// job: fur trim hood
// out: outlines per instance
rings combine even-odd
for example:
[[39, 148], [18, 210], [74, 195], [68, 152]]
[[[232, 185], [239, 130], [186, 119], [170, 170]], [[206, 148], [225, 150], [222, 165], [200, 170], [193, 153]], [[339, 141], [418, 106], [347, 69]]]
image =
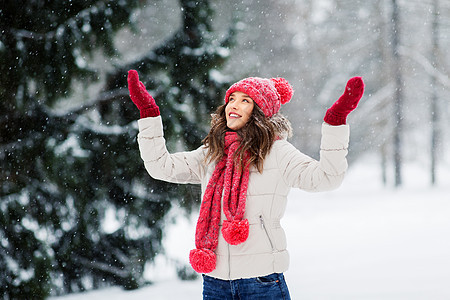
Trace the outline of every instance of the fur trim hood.
[[288, 138], [292, 137], [292, 127], [290, 122], [285, 116], [280, 113], [277, 113], [273, 115], [273, 116], [269, 118], [270, 123], [274, 126], [275, 133], [279, 138], [286, 140]]

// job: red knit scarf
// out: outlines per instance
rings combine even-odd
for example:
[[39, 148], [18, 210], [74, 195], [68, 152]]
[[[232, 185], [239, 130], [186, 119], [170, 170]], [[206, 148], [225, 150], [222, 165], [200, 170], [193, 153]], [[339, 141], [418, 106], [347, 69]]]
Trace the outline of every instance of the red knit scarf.
[[246, 157], [242, 163], [244, 167], [243, 170], [234, 163], [234, 155], [240, 146], [240, 140], [237, 132], [227, 132], [225, 136], [225, 149], [223, 158], [217, 164], [209, 181], [201, 204], [199, 216], [196, 228], [195, 240], [196, 248], [190, 251], [189, 260], [194, 270], [200, 273], [208, 273], [214, 270], [216, 266], [216, 256], [214, 252], [217, 247], [221, 214], [221, 201], [223, 195], [223, 210], [227, 220], [224, 220], [222, 227], [222, 234], [227, 243], [234, 245], [240, 244], [247, 239], [249, 231], [249, 224], [247, 219], [243, 219], [244, 214], [249, 177], [249, 172], [248, 157]]

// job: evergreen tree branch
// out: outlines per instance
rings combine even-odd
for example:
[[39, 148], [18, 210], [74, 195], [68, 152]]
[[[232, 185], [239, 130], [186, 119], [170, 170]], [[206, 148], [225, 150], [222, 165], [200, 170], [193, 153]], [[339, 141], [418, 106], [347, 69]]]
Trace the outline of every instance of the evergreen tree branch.
[[126, 278], [130, 276], [131, 272], [126, 268], [124, 268], [116, 267], [109, 263], [100, 262], [98, 261], [94, 261], [87, 259], [83, 257], [77, 256], [75, 259], [81, 264], [87, 268], [99, 270], [122, 278]]
[[[111, 0], [106, 3], [103, 1], [99, 1], [95, 4], [87, 8], [80, 10], [77, 14], [70, 18], [66, 19], [66, 21], [58, 25], [58, 27], [54, 30], [44, 33], [37, 32], [24, 29], [11, 28], [7, 30], [14, 34], [18, 38], [23, 38], [37, 40], [43, 40], [52, 39], [67, 28], [79, 30], [77, 23], [80, 20], [92, 20], [100, 11], [104, 11], [112, 6], [110, 4], [116, 5], [124, 9], [128, 9], [128, 3], [124, 1], [117, 1]], [[105, 15], [112, 17], [112, 13], [106, 13]]]
[[121, 87], [123, 88], [119, 88], [100, 93], [97, 98], [88, 101], [84, 104], [79, 107], [66, 111], [55, 112], [54, 115], [61, 117], [65, 116], [69, 116], [76, 115], [76, 116], [81, 115], [91, 109], [103, 104], [109, 104], [114, 101], [122, 100], [129, 97], [129, 90], [125, 87]]

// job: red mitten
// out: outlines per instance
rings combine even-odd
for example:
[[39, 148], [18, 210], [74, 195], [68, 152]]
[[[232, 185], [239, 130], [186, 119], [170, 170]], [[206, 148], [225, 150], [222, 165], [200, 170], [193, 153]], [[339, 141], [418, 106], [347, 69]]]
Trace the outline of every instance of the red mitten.
[[139, 76], [137, 70], [128, 70], [128, 87], [130, 94], [131, 99], [140, 111], [140, 117], [142, 118], [159, 116], [160, 114], [159, 108], [156, 103], [152, 96], [148, 93], [143, 83], [139, 80]]
[[346, 124], [347, 115], [356, 108], [363, 94], [364, 90], [364, 85], [363, 81], [361, 77], [353, 77], [348, 81], [344, 92], [342, 96], [328, 109], [324, 118], [324, 121], [329, 124], [334, 126]]

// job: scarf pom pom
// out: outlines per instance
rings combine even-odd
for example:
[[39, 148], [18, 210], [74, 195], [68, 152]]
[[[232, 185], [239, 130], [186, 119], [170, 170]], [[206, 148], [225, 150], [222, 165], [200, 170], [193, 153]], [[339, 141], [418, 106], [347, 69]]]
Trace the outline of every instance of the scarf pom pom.
[[249, 233], [249, 223], [247, 219], [245, 219], [240, 221], [236, 220], [231, 221], [225, 220], [223, 223], [222, 230], [222, 234], [227, 243], [231, 244], [232, 245], [237, 245], [247, 240]]
[[194, 249], [190, 251], [189, 258], [190, 263], [194, 270], [199, 273], [209, 273], [213, 271], [215, 269], [216, 265], [216, 256], [214, 252], [208, 249], [204, 248], [200, 249]]

